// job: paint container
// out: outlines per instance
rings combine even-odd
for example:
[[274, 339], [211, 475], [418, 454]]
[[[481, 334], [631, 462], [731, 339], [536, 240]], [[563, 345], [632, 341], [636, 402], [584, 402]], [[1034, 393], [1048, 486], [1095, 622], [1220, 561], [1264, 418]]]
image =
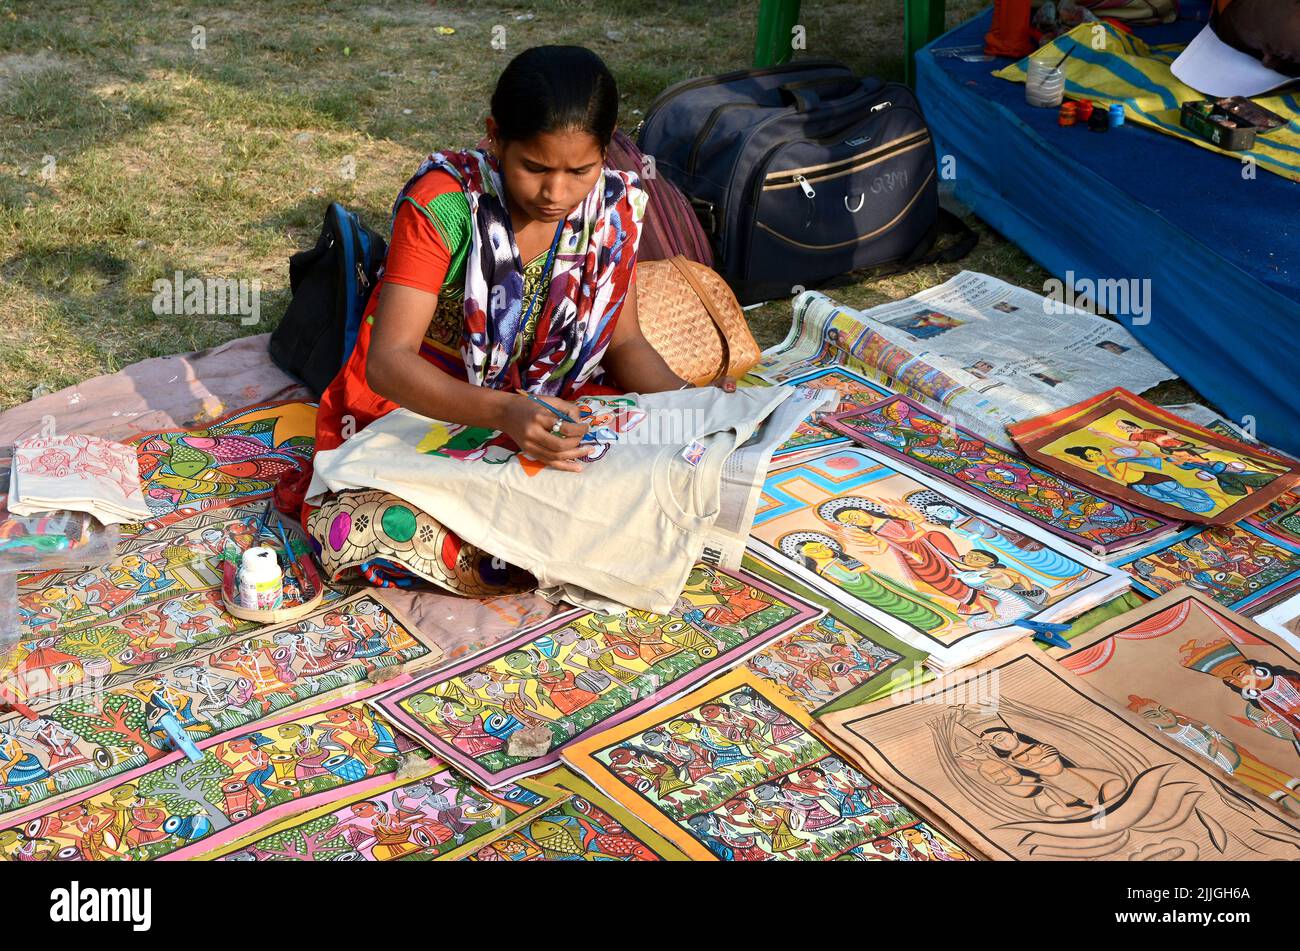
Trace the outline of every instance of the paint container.
[[1064, 74], [1060, 69], [1043, 60], [1030, 60], [1026, 81], [1026, 102], [1032, 106], [1046, 108], [1056, 108], [1061, 105], [1064, 95]]
[[1066, 127], [1075, 125], [1077, 120], [1077, 113], [1076, 104], [1072, 102], [1065, 102], [1060, 107], [1058, 115], [1058, 125]]
[[237, 600], [240, 605], [251, 610], [277, 610], [283, 605], [283, 575], [274, 550], [264, 546], [256, 546], [243, 551], [237, 578]]
[[1094, 111], [1094, 105], [1091, 100], [1084, 99], [1077, 102], [1077, 118], [1080, 123], [1088, 123]]
[[1123, 125], [1125, 121], [1125, 107], [1121, 103], [1116, 103], [1109, 106], [1108, 114], [1110, 122], [1109, 123], [1111, 128], [1117, 128]]

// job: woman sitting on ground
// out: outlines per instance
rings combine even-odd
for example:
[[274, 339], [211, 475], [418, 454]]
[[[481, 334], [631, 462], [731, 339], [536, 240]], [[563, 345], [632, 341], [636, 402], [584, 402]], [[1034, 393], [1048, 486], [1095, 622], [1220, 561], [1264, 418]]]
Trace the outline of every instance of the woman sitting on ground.
[[[686, 386], [642, 335], [637, 316], [634, 267], [647, 198], [635, 174], [605, 167], [605, 155], [616, 125], [618, 94], [614, 78], [597, 54], [578, 46], [544, 46], [528, 49], [513, 59], [498, 79], [486, 125], [490, 148], [435, 153], [425, 160], [397, 198], [387, 261], [368, 305], [352, 356], [320, 399], [316, 449], [329, 450], [395, 407], [484, 432], [503, 431], [528, 457], [558, 469], [580, 472], [586, 426], [565, 423], [516, 390], [525, 389], [576, 420], [575, 400], [585, 396], [678, 389]], [[526, 579], [510, 578], [508, 568], [463, 544], [434, 521], [437, 513], [417, 513], [382, 491], [328, 495], [318, 509], [308, 505], [302, 517], [332, 578], [353, 567], [374, 584], [409, 586], [422, 577], [472, 595], [528, 586]], [[413, 557], [407, 531], [419, 520], [426, 542], [434, 525], [437, 545]], [[400, 525], [397, 538], [386, 538], [385, 526]]]

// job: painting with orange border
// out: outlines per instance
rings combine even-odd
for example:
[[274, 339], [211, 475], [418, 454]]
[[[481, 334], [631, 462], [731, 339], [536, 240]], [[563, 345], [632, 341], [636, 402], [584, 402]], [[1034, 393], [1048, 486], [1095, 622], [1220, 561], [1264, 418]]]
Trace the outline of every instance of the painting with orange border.
[[1077, 483], [1155, 513], [1186, 521], [1214, 524], [1232, 523], [1261, 509], [1300, 482], [1300, 463], [1208, 430], [1164, 410], [1118, 386], [1069, 408], [1010, 425], [1007, 430], [1027, 456]]

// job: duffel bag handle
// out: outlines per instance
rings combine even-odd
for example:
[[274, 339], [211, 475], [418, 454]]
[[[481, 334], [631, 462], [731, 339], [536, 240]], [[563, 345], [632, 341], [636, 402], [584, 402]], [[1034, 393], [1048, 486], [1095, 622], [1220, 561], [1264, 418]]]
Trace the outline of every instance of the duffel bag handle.
[[879, 80], [872, 78], [856, 79], [850, 76], [829, 76], [812, 79], [796, 81], [783, 84], [777, 88], [784, 104], [796, 106], [797, 113], [810, 112], [824, 102], [843, 99], [862, 93], [864, 89], [868, 92], [874, 92], [881, 85]]

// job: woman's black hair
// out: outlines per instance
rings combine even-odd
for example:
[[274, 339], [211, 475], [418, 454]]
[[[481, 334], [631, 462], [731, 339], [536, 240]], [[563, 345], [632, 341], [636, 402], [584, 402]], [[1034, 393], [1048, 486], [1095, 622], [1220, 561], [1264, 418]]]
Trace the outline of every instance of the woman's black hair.
[[1096, 446], [1073, 446], [1065, 448], [1064, 453], [1075, 456], [1087, 462], [1087, 453], [1089, 450], [1096, 451], [1100, 451]]
[[616, 126], [619, 96], [615, 79], [603, 61], [596, 53], [582, 46], [549, 45], [528, 48], [513, 58], [499, 77], [491, 102], [491, 113], [497, 125], [502, 143], [528, 140], [541, 133], [552, 133], [576, 129], [592, 134], [603, 150], [608, 146]]

